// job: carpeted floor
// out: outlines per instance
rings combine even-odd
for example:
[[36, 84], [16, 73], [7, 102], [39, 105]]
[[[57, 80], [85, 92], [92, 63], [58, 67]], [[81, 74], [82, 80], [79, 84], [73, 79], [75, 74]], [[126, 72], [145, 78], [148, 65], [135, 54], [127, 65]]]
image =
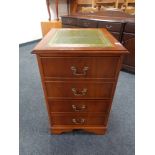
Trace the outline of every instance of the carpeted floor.
[[60, 135], [52, 135], [48, 134], [48, 121], [47, 116], [41, 84], [37, 63], [35, 56], [30, 53], [36, 43], [32, 43], [20, 47], [19, 55], [20, 57], [20, 122], [20, 155], [134, 155], [134, 103], [135, 95], [134, 97], [135, 76], [129, 73], [121, 72], [119, 78], [111, 112], [108, 127], [108, 131], [106, 135], [95, 135], [90, 133], [78, 132], [67, 133]]

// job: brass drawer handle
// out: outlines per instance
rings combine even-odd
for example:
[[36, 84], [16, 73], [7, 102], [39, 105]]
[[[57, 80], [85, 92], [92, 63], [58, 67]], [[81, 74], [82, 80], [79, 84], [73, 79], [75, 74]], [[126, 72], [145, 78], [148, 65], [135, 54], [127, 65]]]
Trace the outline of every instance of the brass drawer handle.
[[107, 30], [108, 29], [112, 28], [112, 26], [110, 25], [106, 25]]
[[74, 124], [84, 124], [85, 120], [86, 119], [81, 118], [77, 119], [73, 118], [72, 121]]
[[81, 107], [77, 107], [76, 105], [72, 105], [72, 109], [77, 112], [78, 112], [82, 111], [86, 109], [86, 105], [82, 105]]
[[78, 91], [74, 88], [72, 88], [72, 91], [75, 96], [85, 96], [87, 92], [87, 89], [85, 88], [80, 92]]
[[83, 73], [77, 73], [77, 68], [74, 66], [72, 66], [71, 69], [73, 71], [73, 75], [80, 76], [86, 76], [88, 68], [86, 65], [83, 69]]

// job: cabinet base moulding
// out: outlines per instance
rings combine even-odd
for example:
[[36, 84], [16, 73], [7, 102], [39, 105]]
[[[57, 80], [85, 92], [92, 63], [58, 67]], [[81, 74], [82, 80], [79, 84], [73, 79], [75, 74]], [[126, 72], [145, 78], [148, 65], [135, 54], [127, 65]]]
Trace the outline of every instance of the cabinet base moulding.
[[98, 135], [104, 135], [106, 133], [107, 127], [51, 127], [49, 130], [50, 133], [53, 134], [60, 134], [68, 132], [71, 132], [75, 130], [82, 130], [87, 132], [94, 133]]

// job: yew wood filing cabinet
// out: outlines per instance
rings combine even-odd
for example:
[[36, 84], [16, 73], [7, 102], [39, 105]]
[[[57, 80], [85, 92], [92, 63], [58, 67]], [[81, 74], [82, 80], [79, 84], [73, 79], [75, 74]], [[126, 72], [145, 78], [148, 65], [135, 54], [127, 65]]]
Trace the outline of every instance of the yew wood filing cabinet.
[[54, 134], [58, 134], [76, 129], [81, 129], [98, 134], [104, 134], [107, 128], [107, 123], [118, 78], [118, 77], [122, 62], [122, 58], [124, 54], [128, 53], [126, 49], [105, 29], [86, 29], [82, 28], [78, 29], [52, 29], [33, 50], [32, 53], [36, 54], [42, 82], [50, 124], [50, 131]]

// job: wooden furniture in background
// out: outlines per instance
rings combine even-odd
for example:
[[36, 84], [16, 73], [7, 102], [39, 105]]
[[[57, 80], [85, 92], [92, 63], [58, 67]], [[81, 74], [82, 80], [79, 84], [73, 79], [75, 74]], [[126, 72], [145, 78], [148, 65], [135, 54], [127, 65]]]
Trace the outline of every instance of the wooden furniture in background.
[[[50, 6], [50, 0], [46, 0], [46, 3], [49, 17], [48, 20], [51, 21], [51, 17]], [[59, 20], [59, 12], [58, 8], [59, 0], [55, 0], [56, 12], [56, 20]], [[67, 0], [67, 7], [68, 13], [68, 15], [70, 11], [69, 4], [70, 6], [70, 1], [72, 0]]]
[[130, 53], [129, 55], [124, 56], [123, 63], [123, 69], [129, 71], [133, 73], [135, 72], [135, 23], [129, 22], [127, 23], [126, 23], [123, 33], [122, 41], [123, 45], [127, 48]]
[[126, 0], [125, 5], [125, 12], [127, 13], [134, 14], [135, 12], [135, 0]]
[[70, 15], [71, 14], [77, 13], [80, 9], [77, 8], [80, 7], [80, 4], [81, 3], [81, 7], [83, 5], [87, 6], [88, 2], [90, 6], [91, 4], [92, 8], [93, 8], [97, 7], [99, 11], [100, 9], [101, 11], [101, 6], [104, 6], [103, 10], [104, 9], [111, 9], [113, 8], [114, 10], [119, 9], [125, 12], [130, 14], [134, 14], [135, 8], [134, 9], [135, 4], [135, 0], [89, 0], [87, 1], [79, 0], [82, 1], [79, 3], [78, 0], [74, 0], [70, 1], [70, 11], [71, 9], [70, 13], [71, 11]]
[[[121, 7], [125, 12], [130, 13], [134, 13], [134, 10], [135, 0], [67, 0], [67, 5], [68, 15], [76, 13], [79, 11], [78, 6], [82, 5], [87, 6], [89, 5], [90, 6], [93, 8], [95, 8], [97, 6], [100, 11], [102, 5], [105, 6], [109, 6], [109, 5], [111, 6], [112, 4], [113, 8], [117, 8], [121, 9]], [[56, 20], [59, 20], [59, 9], [58, 11], [59, 0], [55, 0], [56, 12]], [[49, 16], [49, 22], [51, 19], [50, 4], [50, 0], [46, 0], [47, 8]], [[123, 9], [122, 7], [124, 3], [124, 7]], [[130, 7], [133, 6], [132, 8]]]
[[82, 7], [87, 6], [94, 8], [96, 4], [95, 1], [96, 0], [73, 0], [71, 1], [70, 2], [70, 8], [71, 12], [70, 10], [71, 13], [69, 14], [73, 14], [79, 11], [80, 9], [78, 8]]
[[120, 10], [122, 6], [125, 2], [125, 0], [116, 0], [115, 6], [116, 8], [120, 8]]
[[52, 28], [62, 28], [62, 24], [61, 21], [54, 20], [52, 21], [42, 21], [41, 24], [42, 35], [45, 36], [51, 29]]
[[109, 6], [114, 8], [116, 4], [116, 0], [96, 0], [96, 4], [98, 8], [99, 11], [101, 8], [101, 6], [108, 7], [109, 7]]
[[123, 55], [127, 53], [127, 50], [105, 29], [52, 29], [34, 49], [32, 53], [37, 55], [38, 63], [46, 102], [50, 125], [50, 132], [54, 134], [58, 134], [76, 129], [81, 129], [98, 134], [105, 134], [113, 98], [122, 62]]
[[75, 0], [71, 1], [71, 14], [77, 13], [79, 11], [78, 7], [82, 6], [82, 5], [84, 6], [88, 6], [88, 4], [92, 6], [93, 8], [97, 7], [98, 9], [99, 10], [100, 10], [102, 5], [103, 6], [106, 8], [106, 7], [109, 8], [109, 7], [113, 8], [117, 8], [121, 9], [121, 7], [125, 2], [125, 0], [89, 0], [85, 1], [81, 0]]
[[[116, 11], [99, 11], [101, 12], [87, 13], [83, 13], [85, 14], [79, 13], [73, 15], [65, 16], [63, 16], [61, 17], [62, 21], [62, 27], [65, 28], [85, 27], [86, 28], [106, 28], [119, 42], [124, 43], [124, 39], [123, 38], [125, 34], [125, 33], [129, 33], [130, 30], [130, 28], [128, 28], [128, 24], [132, 24], [132, 30], [135, 25], [135, 19], [133, 15], [130, 15], [124, 12]], [[130, 53], [129, 54], [125, 56], [125, 58], [123, 62], [124, 65], [122, 66], [124, 70], [134, 73], [135, 69], [135, 64], [134, 66], [135, 58], [133, 54], [134, 53], [134, 48], [135, 44], [133, 39], [132, 42], [130, 40], [130, 44], [131, 48], [129, 50], [129, 45], [125, 44], [123, 45], [128, 48]], [[135, 32], [133, 31], [129, 34], [134, 35]], [[127, 65], [128, 63], [128, 67], [126, 67]], [[127, 29], [126, 27], [127, 24]]]

